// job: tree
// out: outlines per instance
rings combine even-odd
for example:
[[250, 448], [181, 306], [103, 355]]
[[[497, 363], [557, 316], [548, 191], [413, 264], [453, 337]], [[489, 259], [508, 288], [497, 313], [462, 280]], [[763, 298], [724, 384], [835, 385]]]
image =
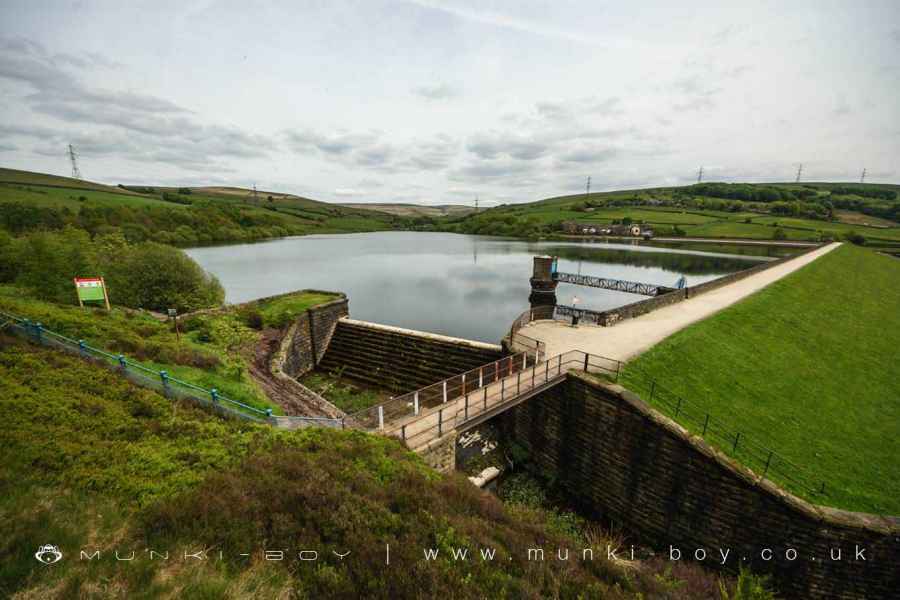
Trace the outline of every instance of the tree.
[[774, 232], [773, 233], [773, 239], [776, 240], [783, 240], [787, 239], [787, 235], [783, 228], [776, 228]]

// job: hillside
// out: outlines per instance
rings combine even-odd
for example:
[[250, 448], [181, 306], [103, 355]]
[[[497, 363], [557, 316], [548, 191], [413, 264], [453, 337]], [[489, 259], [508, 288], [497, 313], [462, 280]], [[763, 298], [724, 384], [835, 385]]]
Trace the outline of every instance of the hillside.
[[475, 208], [464, 205], [436, 205], [432, 206], [426, 205], [395, 203], [345, 203], [340, 206], [357, 209], [364, 209], [375, 210], [386, 213], [404, 217], [430, 217], [463, 216], [475, 212]]
[[[574, 531], [557, 515], [515, 503], [506, 504], [474, 487], [462, 475], [439, 476], [393, 440], [359, 433], [322, 429], [287, 431], [221, 419], [133, 386], [114, 373], [70, 355], [30, 345], [0, 333], [0, 396], [13, 401], [0, 403], [4, 427], [0, 436], [0, 521], [4, 567], [0, 572], [0, 596], [17, 598], [132, 597], [157, 598], [255, 598], [292, 597], [333, 598], [509, 597], [612, 598], [719, 598], [717, 579], [694, 565], [653, 560], [632, 567], [606, 560], [606, 538]], [[530, 561], [525, 548], [594, 547], [595, 561]], [[63, 559], [49, 566], [34, 560], [34, 551], [47, 543], [59, 547]], [[283, 560], [266, 560], [265, 550], [284, 550]], [[495, 549], [495, 560], [480, 560], [479, 549]], [[452, 559], [453, 550], [468, 549], [468, 559]], [[101, 553], [93, 560], [79, 560], [80, 551]], [[181, 557], [205, 549], [205, 561]], [[425, 560], [425, 549], [435, 549], [438, 558]], [[129, 557], [134, 549], [134, 561], [120, 562], [114, 556]], [[390, 544], [390, 564], [385, 564], [386, 544]]]
[[392, 216], [372, 210], [352, 209], [287, 194], [253, 196], [252, 191], [235, 188], [175, 188], [144, 186], [113, 187], [62, 177], [6, 169], [0, 172], [0, 227], [15, 235], [37, 230], [55, 230], [70, 226], [86, 230], [92, 235], [120, 232], [131, 242], [152, 241], [181, 246], [223, 242], [246, 241], [314, 233], [343, 233], [392, 229], [396, 226]]
[[55, 187], [80, 190], [89, 190], [129, 195], [138, 195], [138, 194], [113, 186], [67, 177], [19, 170], [4, 168], [0, 168], [0, 183], [5, 183]]
[[[731, 436], [711, 433], [706, 439], [731, 454], [734, 431], [773, 450], [811, 475], [809, 479], [780, 463], [768, 474], [778, 483], [816, 503], [856, 511], [900, 515], [900, 464], [896, 460], [900, 435], [900, 363], [897, 359], [900, 333], [900, 261], [846, 244], [734, 306], [676, 333], [630, 363], [624, 372], [625, 385], [671, 415], [679, 396], [690, 402], [691, 409], [683, 407], [676, 418], [697, 434], [702, 432], [704, 413], [731, 429]], [[798, 481], [826, 482], [824, 494], [797, 485]], [[754, 450], [752, 466], [761, 471], [767, 452]], [[749, 460], [749, 445], [735, 455], [741, 460]], [[784, 478], [785, 473], [797, 475], [798, 479]]]
[[855, 239], [879, 247], [900, 247], [900, 202], [897, 185], [821, 183], [786, 184], [711, 184], [580, 194], [555, 197], [529, 203], [503, 205], [463, 217], [451, 217], [436, 221], [431, 225], [437, 229], [456, 232], [527, 236], [564, 234], [563, 223], [598, 226], [619, 223], [641, 223], [651, 227], [657, 236], [670, 236], [808, 240], [837, 239]]

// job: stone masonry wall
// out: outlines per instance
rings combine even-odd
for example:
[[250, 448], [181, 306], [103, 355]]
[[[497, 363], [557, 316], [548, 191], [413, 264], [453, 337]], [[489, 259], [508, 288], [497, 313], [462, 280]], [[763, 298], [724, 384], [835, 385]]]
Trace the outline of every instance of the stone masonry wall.
[[[531, 452], [536, 470], [556, 476], [558, 481], [586, 510], [621, 523], [636, 536], [636, 542], [656, 547], [667, 557], [670, 545], [679, 548], [685, 557], [704, 547], [710, 557], [717, 556], [720, 548], [732, 550], [725, 568], [734, 571], [738, 565], [750, 566], [754, 572], [771, 574], [781, 595], [792, 598], [835, 598], [852, 599], [896, 597], [900, 584], [900, 518], [851, 513], [809, 504], [760, 478], [645, 404], [640, 398], [617, 385], [601, 383], [582, 373], [571, 372], [566, 381], [499, 416], [502, 433]], [[856, 545], [865, 549], [865, 561], [855, 560]], [[831, 550], [842, 552], [841, 561], [831, 561]], [[761, 553], [771, 548], [773, 559], [764, 561]], [[785, 555], [791, 547], [798, 553], [794, 561]], [[703, 563], [710, 566], [718, 563], [710, 558]]]
[[444, 473], [450, 473], [454, 471], [456, 464], [456, 452], [457, 436], [454, 431], [441, 437], [429, 443], [426, 448], [416, 451], [423, 459], [427, 465], [439, 472]]
[[349, 314], [348, 301], [346, 296], [309, 309], [305, 313], [297, 317], [284, 337], [282, 349], [283, 358], [282, 369], [288, 376], [296, 378], [313, 369], [323, 357], [329, 345], [338, 321]]
[[496, 345], [396, 327], [342, 318], [339, 322], [319, 367], [329, 370], [342, 369], [342, 373], [357, 380], [400, 394], [426, 386], [497, 360], [503, 356], [502, 348]]

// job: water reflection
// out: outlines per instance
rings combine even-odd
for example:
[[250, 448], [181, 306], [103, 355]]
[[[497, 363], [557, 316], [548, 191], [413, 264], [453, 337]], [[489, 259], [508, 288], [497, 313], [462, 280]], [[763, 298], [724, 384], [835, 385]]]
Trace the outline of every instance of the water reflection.
[[[582, 273], [672, 286], [684, 274], [690, 286], [745, 267], [765, 257], [625, 244], [564, 242], [531, 242], [499, 238], [438, 233], [382, 232], [361, 234], [308, 236], [248, 244], [188, 249], [188, 253], [223, 282], [228, 302], [238, 302], [304, 288], [339, 290], [349, 294], [351, 315], [356, 318], [490, 342], [498, 342], [514, 318], [528, 307], [532, 256], [540, 253], [560, 256], [559, 270], [577, 272], [579, 261]], [[558, 289], [559, 300], [566, 303], [577, 293], [582, 307], [601, 310], [634, 301], [640, 297], [623, 293], [561, 284]]]

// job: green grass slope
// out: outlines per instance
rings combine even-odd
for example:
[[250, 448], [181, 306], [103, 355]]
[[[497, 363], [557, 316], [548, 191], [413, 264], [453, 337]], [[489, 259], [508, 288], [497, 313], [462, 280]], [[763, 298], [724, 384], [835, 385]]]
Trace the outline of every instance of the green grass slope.
[[116, 187], [84, 180], [61, 176], [6, 168], [0, 168], [0, 183], [7, 183], [42, 186], [50, 186], [80, 190], [92, 190], [111, 193], [137, 196], [138, 194]]
[[649, 399], [650, 385], [642, 373], [657, 379], [662, 386], [701, 406], [702, 411], [772, 449], [812, 473], [815, 480], [826, 482], [825, 495], [811, 494], [770, 472], [773, 479], [815, 503], [856, 511], [900, 515], [900, 353], [900, 261], [846, 244], [728, 309], [675, 334], [629, 364], [624, 375], [625, 385]]
[[[900, 226], [897, 222], [878, 217], [879, 213], [896, 214], [900, 199], [871, 198], [864, 194], [893, 194], [900, 190], [900, 186], [883, 184], [780, 183], [776, 184], [706, 184], [714, 187], [705, 189], [699, 186], [666, 187], [566, 195], [525, 203], [503, 205], [464, 216], [448, 217], [435, 222], [435, 228], [457, 232], [528, 236], [558, 234], [564, 221], [573, 221], [584, 224], [606, 225], [626, 219], [651, 226], [658, 236], [672, 236], [742, 238], [765, 240], [779, 238], [783, 239], [817, 241], [827, 238], [841, 239], [854, 233], [863, 236], [871, 246], [900, 246]], [[783, 196], [781, 200], [740, 200], [738, 194], [748, 199], [763, 192]], [[834, 210], [834, 220], [827, 220], [829, 205]], [[718, 193], [733, 195], [719, 198]]]
[[182, 246], [220, 242], [245, 241], [314, 233], [344, 233], [389, 230], [398, 226], [395, 217], [378, 211], [345, 207], [288, 194], [263, 192], [254, 197], [252, 190], [236, 188], [173, 188], [144, 186], [124, 188], [32, 172], [0, 169], [0, 227], [16, 235], [42, 229], [60, 229], [68, 225], [83, 229], [93, 234], [120, 231], [131, 241], [149, 240]]
[[[1, 596], [17, 598], [431, 598], [718, 598], [717, 578], [688, 564], [669, 565], [651, 561], [638, 567], [625, 567], [606, 560], [604, 537], [579, 538], [542, 510], [502, 502], [474, 487], [461, 475], [439, 476], [394, 440], [355, 432], [321, 429], [286, 431], [220, 419], [128, 384], [114, 373], [77, 358], [0, 334], [0, 464]], [[596, 548], [594, 561], [527, 560], [526, 548], [587, 547]], [[449, 556], [454, 548], [496, 548], [495, 561], [455, 560]], [[39, 545], [59, 545], [64, 559], [48, 567], [33, 557]], [[299, 561], [299, 550], [317, 550], [317, 562]], [[264, 550], [285, 550], [283, 561], [265, 560]], [[80, 550], [102, 552], [98, 560], [79, 560]], [[203, 561], [181, 558], [203, 548], [208, 553]], [[172, 553], [170, 560], [150, 559], [149, 550]], [[438, 549], [437, 560], [424, 560], [425, 548]], [[116, 562], [115, 551], [127, 558], [134, 550], [134, 561]], [[391, 544], [391, 565], [385, 564], [385, 544]]]
[[275, 414], [282, 414], [282, 408], [270, 401], [250, 375], [250, 369], [263, 328], [281, 328], [308, 308], [334, 299], [336, 295], [313, 292], [301, 292], [277, 297], [260, 303], [253, 309], [230, 309], [181, 318], [181, 335], [177, 335], [170, 322], [164, 322], [146, 313], [115, 307], [108, 314], [106, 310], [56, 304], [35, 299], [23, 289], [7, 285], [0, 285], [0, 311], [41, 323], [48, 329], [76, 340], [83, 340], [92, 347], [114, 354], [122, 354], [130, 360], [155, 371], [165, 370], [171, 377], [208, 389], [215, 388], [226, 397], [260, 409], [271, 408]]

